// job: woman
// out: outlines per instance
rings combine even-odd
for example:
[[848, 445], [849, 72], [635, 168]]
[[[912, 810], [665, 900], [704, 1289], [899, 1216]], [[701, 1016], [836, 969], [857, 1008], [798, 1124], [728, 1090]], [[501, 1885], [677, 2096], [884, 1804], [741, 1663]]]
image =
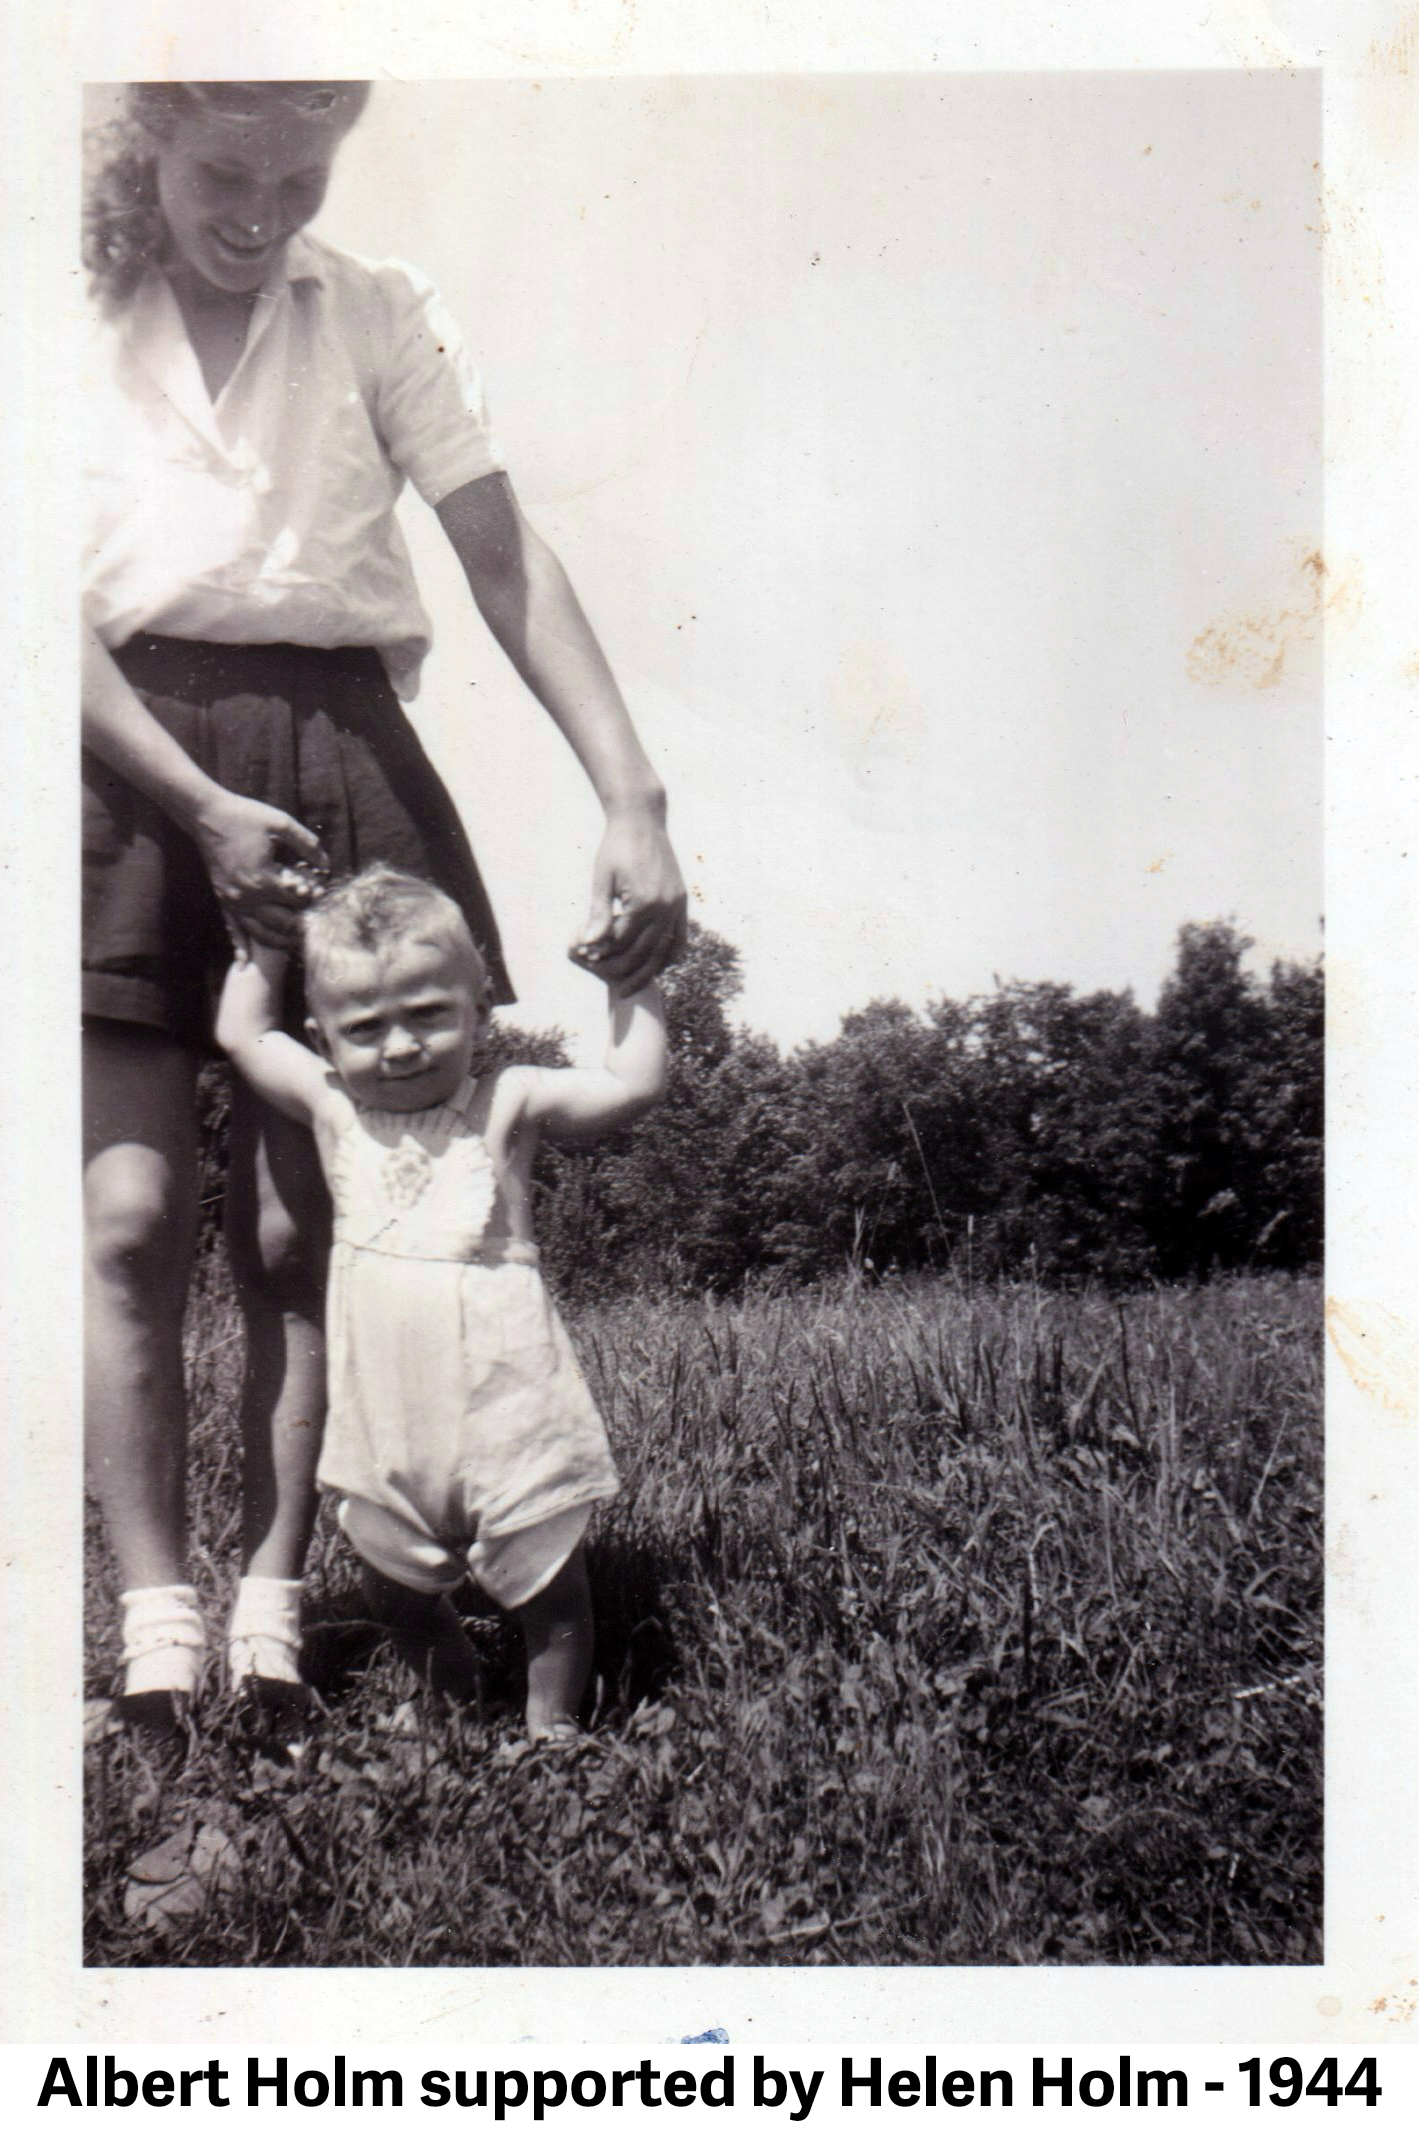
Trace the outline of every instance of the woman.
[[[503, 1002], [512, 999], [491, 911], [461, 826], [397, 702], [414, 691], [430, 635], [392, 509], [406, 477], [435, 508], [487, 625], [574, 749], [607, 814], [580, 956], [610, 982], [642, 987], [682, 948], [685, 894], [665, 829], [665, 797], [563, 569], [524, 519], [498, 460], [476, 376], [434, 291], [405, 265], [361, 262], [305, 235], [368, 88], [346, 83], [134, 85], [95, 145], [86, 210], [86, 255], [100, 302], [93, 357], [90, 527], [85, 555], [85, 1118], [87, 1430], [90, 1466], [122, 1587], [124, 1676], [119, 1719], [159, 1747], [180, 1747], [206, 1641], [186, 1563], [181, 1323], [197, 1234], [195, 1084], [232, 922], [260, 942], [283, 947], [321, 875], [377, 859], [433, 878], [461, 905]], [[228, 1638], [231, 1679], [268, 1707], [299, 1707], [299, 1578], [310, 1529], [324, 1396], [320, 1308], [329, 1210], [309, 1136], [240, 1089], [234, 1097], [226, 1210], [231, 1257], [245, 1324], [243, 1576]]]

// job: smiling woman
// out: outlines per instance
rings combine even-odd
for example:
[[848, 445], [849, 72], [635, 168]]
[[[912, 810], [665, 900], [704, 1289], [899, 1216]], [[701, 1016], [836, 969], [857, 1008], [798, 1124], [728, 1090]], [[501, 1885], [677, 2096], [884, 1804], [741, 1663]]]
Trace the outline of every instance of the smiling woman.
[[317, 114], [284, 102], [235, 113], [206, 105], [178, 115], [170, 132], [160, 141], [156, 170], [158, 204], [176, 255], [174, 285], [254, 295], [280, 248], [317, 213], [325, 196], [334, 154], [364, 100], [334, 101]]
[[[288, 237], [312, 219], [322, 203], [335, 151], [364, 108], [370, 91], [365, 82], [277, 84], [131, 84], [122, 113], [95, 130], [89, 143], [92, 167], [85, 208], [85, 258], [96, 283], [112, 299], [128, 296], [148, 266], [188, 267], [221, 289], [226, 268], [271, 264], [279, 231]], [[229, 262], [202, 233], [203, 225], [221, 227]], [[237, 281], [235, 288], [259, 287], [257, 281]]]
[[[379, 860], [425, 876], [453, 900], [480, 951], [496, 1000], [512, 1000], [493, 914], [456, 811], [397, 701], [413, 695], [432, 635], [393, 509], [406, 480], [436, 509], [483, 619], [578, 756], [608, 815], [581, 952], [611, 984], [644, 985], [682, 942], [685, 898], [664, 828], [665, 798], [565, 573], [522, 516], [493, 441], [480, 384], [455, 327], [424, 277], [395, 259], [372, 263], [309, 236], [337, 155], [369, 96], [363, 82], [134, 84], [92, 142], [84, 244], [97, 302], [89, 376], [83, 688], [88, 1447], [122, 1591], [125, 1675], [118, 1718], [165, 1760], [181, 1745], [201, 1676], [205, 1634], [186, 1566], [181, 1326], [196, 1228], [194, 1085], [232, 935], [275, 950], [290, 945], [319, 878]], [[227, 1650], [231, 1679], [266, 1714], [300, 1708], [299, 1595], [324, 1397], [321, 1302], [330, 1210], [309, 1134], [249, 1091], [236, 1094], [225, 1210], [246, 1325], [244, 1570]]]

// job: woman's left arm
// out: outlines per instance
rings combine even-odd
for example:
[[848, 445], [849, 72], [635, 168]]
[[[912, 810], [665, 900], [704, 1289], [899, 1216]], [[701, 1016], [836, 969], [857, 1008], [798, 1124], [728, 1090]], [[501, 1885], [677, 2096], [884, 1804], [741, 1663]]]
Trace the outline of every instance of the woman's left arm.
[[561, 564], [523, 515], [506, 476], [496, 472], [469, 482], [446, 496], [436, 508], [483, 618], [518, 671], [561, 730], [590, 779], [608, 820], [595, 865], [590, 913], [577, 952], [598, 976], [628, 992], [643, 987], [684, 950], [687, 894], [666, 831], [666, 795], [641, 744], [610, 669]]

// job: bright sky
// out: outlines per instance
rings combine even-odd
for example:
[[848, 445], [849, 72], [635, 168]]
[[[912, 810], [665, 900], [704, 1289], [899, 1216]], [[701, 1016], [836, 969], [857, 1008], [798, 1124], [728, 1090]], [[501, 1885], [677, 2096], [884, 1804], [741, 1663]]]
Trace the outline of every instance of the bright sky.
[[[1011, 976], [1156, 992], [1180, 922], [1233, 914], [1266, 959], [1320, 948], [1320, 683], [1321, 391], [1317, 77], [1240, 73], [452, 82], [380, 88], [345, 152], [320, 230], [357, 251], [410, 257], [436, 279], [480, 360], [518, 495], [569, 567], [672, 794], [672, 827], [701, 919], [741, 947], [747, 980], [740, 1015], [784, 1042], [834, 1032], [839, 1014], [879, 994], [963, 996]], [[438, 638], [417, 717], [461, 804], [495, 893], [527, 1021], [596, 1031], [600, 1004], [561, 953], [582, 920], [597, 813], [579, 772], [481, 629], [433, 517], [415, 500], [409, 532]]]

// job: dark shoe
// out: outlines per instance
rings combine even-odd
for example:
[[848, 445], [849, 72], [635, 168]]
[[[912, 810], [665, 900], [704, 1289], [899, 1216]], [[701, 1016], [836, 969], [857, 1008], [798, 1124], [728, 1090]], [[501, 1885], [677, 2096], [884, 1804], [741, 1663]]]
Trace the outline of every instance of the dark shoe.
[[237, 1690], [237, 1714], [243, 1734], [260, 1752], [298, 1762], [314, 1730], [318, 1711], [316, 1696], [304, 1683], [251, 1675], [243, 1680]]
[[131, 1744], [152, 1759], [178, 1767], [186, 1757], [191, 1735], [189, 1697], [171, 1690], [159, 1689], [141, 1693], [120, 1695], [113, 1701], [111, 1719]]
[[143, 1817], [157, 1809], [165, 1786], [182, 1768], [192, 1747], [191, 1702], [185, 1694], [162, 1689], [118, 1696], [112, 1704], [110, 1725], [119, 1741], [129, 1773], [128, 1794], [133, 1813]]

